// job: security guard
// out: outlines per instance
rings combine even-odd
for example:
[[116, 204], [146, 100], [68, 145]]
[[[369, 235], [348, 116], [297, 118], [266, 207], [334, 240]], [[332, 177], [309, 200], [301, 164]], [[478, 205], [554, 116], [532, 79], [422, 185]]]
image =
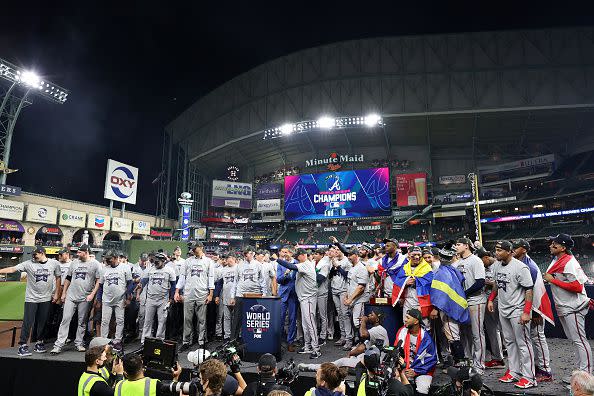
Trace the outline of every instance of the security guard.
[[[110, 387], [105, 379], [101, 376], [99, 371], [103, 366], [107, 359], [104, 347], [100, 346], [96, 346], [88, 349], [85, 353], [86, 372], [83, 372], [79, 380], [77, 396], [101, 396], [113, 394], [113, 390]], [[113, 366], [114, 371], [119, 375], [123, 374], [123, 367], [121, 361]]]
[[[172, 371], [173, 381], [162, 381], [144, 376], [143, 364], [141, 356], [136, 354], [129, 354], [124, 357], [123, 362], [123, 370], [127, 379], [118, 382], [115, 387], [114, 395], [119, 396], [154, 396], [179, 395], [178, 380], [182, 370], [178, 363], [176, 369]], [[148, 393], [145, 391], [148, 387]]]

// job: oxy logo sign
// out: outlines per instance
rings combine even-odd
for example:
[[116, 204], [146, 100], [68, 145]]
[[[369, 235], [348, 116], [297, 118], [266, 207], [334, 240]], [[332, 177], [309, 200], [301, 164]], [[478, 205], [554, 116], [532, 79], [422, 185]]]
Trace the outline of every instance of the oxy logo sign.
[[138, 169], [129, 165], [118, 162], [113, 160], [109, 160], [107, 168], [105, 190], [105, 198], [122, 202], [136, 204], [136, 197], [138, 181]]

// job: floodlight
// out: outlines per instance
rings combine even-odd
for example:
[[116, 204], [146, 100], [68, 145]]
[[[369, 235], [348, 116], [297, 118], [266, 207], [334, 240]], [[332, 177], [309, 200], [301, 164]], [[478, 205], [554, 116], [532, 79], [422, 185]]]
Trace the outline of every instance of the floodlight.
[[26, 71], [22, 73], [18, 72], [17, 73], [17, 77], [16, 79], [18, 80], [25, 85], [26, 85], [32, 88], [39, 89], [41, 88], [41, 81], [39, 76], [35, 73], [31, 71]]
[[295, 125], [290, 123], [286, 123], [281, 126], [280, 129], [281, 132], [286, 135], [290, 134], [294, 131], [295, 127]]
[[379, 124], [381, 120], [381, 117], [377, 114], [373, 113], [366, 116], [364, 120], [365, 125], [369, 127], [373, 127]]
[[330, 129], [334, 127], [335, 125], [335, 118], [325, 116], [320, 118], [317, 121], [317, 126], [322, 129]]

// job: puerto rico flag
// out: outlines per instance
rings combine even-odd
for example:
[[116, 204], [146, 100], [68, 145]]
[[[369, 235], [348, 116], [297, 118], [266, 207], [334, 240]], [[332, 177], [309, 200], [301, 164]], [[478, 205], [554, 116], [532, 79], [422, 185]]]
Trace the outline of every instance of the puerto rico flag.
[[533, 297], [532, 310], [540, 315], [553, 326], [555, 325], [551, 302], [546, 290], [542, 276], [536, 263], [527, 255], [525, 255], [522, 261], [529, 267], [534, 285], [533, 288]]
[[423, 258], [418, 266], [414, 267], [406, 260], [404, 264], [392, 278], [394, 284], [392, 292], [392, 305], [394, 306], [401, 297], [404, 290], [406, 281], [411, 277], [415, 279], [416, 291], [419, 302], [421, 314], [425, 317], [429, 316], [432, 309], [430, 298], [430, 292], [434, 274], [431, 266]]
[[410, 335], [406, 327], [403, 327], [398, 330], [394, 345], [397, 345], [399, 341], [402, 341], [402, 346], [404, 354], [404, 360], [406, 364], [406, 369], [411, 368], [419, 375], [433, 375], [437, 362], [437, 354], [435, 345], [431, 336], [426, 330], [421, 327], [417, 337], [417, 341], [414, 353], [411, 355]]

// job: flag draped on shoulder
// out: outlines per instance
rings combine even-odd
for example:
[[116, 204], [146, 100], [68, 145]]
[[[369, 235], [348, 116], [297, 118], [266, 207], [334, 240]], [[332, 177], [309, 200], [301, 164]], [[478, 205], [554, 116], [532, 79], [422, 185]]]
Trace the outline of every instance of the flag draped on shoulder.
[[454, 320], [459, 323], [467, 323], [470, 319], [468, 309], [468, 305], [463, 286], [464, 277], [458, 270], [450, 265], [444, 265], [442, 264], [434, 275], [430, 292], [431, 304]]
[[395, 305], [400, 298], [405, 288], [405, 284], [408, 279], [412, 277], [415, 281], [415, 285], [421, 313], [425, 317], [429, 316], [431, 309], [430, 291], [433, 278], [432, 266], [423, 259], [416, 267], [412, 267], [411, 263], [407, 260], [393, 278], [394, 283], [392, 293], [392, 305]]
[[397, 345], [399, 341], [402, 341], [402, 345], [406, 367], [414, 370], [418, 375], [433, 374], [437, 361], [437, 353], [435, 345], [429, 332], [421, 327], [417, 339], [414, 354], [415, 355], [411, 356], [411, 335], [406, 327], [403, 327], [398, 330], [394, 345]]
[[533, 297], [532, 310], [540, 315], [552, 325], [555, 326], [553, 312], [551, 302], [546, 290], [542, 276], [536, 263], [527, 255], [525, 255], [522, 261], [529, 267], [534, 285], [533, 288]]
[[[565, 254], [561, 258], [553, 260], [546, 272], [550, 274], [559, 273], [563, 273], [573, 275], [577, 282], [583, 285], [588, 279], [580, 265], [573, 255]], [[582, 294], [586, 295], [585, 288], [582, 287]]]

